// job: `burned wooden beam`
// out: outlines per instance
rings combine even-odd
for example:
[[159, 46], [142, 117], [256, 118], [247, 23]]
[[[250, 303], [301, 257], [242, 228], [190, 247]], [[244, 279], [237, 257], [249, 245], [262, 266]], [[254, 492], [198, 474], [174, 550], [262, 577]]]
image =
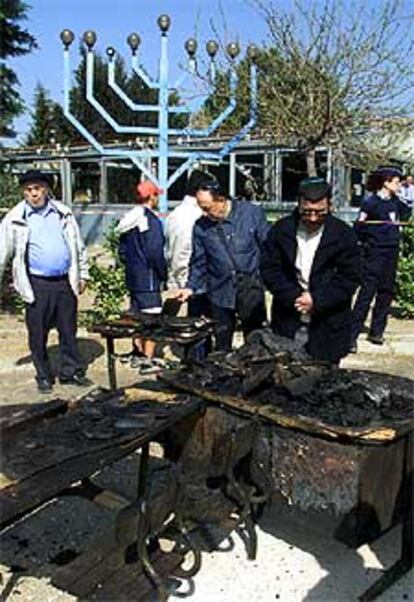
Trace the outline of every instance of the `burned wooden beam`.
[[5, 525], [54, 496], [74, 483], [139, 448], [147, 441], [154, 440], [174, 424], [195, 412], [202, 406], [202, 402], [185, 396], [167, 404], [144, 401], [122, 403], [119, 393], [111, 397], [106, 391], [102, 400], [98, 397], [93, 401], [89, 396], [70, 406], [65, 413], [35, 422], [28, 422], [25, 428], [20, 428], [18, 438], [9, 429], [2, 432], [2, 477], [0, 484], [1, 525]]

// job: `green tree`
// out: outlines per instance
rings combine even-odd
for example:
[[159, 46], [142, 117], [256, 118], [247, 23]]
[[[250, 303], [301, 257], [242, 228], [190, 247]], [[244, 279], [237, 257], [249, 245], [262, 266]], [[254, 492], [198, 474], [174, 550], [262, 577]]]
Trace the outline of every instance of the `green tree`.
[[32, 123], [28, 134], [26, 138], [25, 143], [30, 146], [39, 145], [49, 145], [55, 142], [65, 144], [77, 136], [73, 127], [65, 117], [61, 105], [51, 99], [48, 91], [42, 84], [38, 83], [35, 90], [34, 97], [34, 109], [32, 113]]
[[14, 70], [4, 62], [9, 57], [17, 57], [29, 53], [37, 47], [35, 39], [28, 31], [20, 26], [20, 21], [25, 20], [28, 6], [20, 0], [0, 0], [0, 118], [0, 136], [7, 137], [14, 137], [13, 120], [24, 111], [24, 103], [18, 91], [19, 82]]
[[[116, 139], [134, 139], [136, 135], [120, 134], [116, 133], [112, 127], [94, 108], [86, 99], [86, 50], [81, 46], [80, 50], [81, 60], [74, 73], [75, 83], [70, 93], [70, 106], [73, 113], [80, 121], [101, 143], [112, 141]], [[108, 61], [95, 52], [94, 81], [94, 96], [104, 108], [120, 125], [141, 126], [156, 126], [158, 119], [156, 111], [133, 112], [128, 107], [107, 84]], [[118, 55], [115, 58], [115, 81], [134, 102], [145, 104], [157, 104], [157, 90], [148, 88], [145, 84], [135, 73], [129, 74], [126, 69], [124, 59]], [[188, 122], [184, 115], [178, 115], [171, 118], [171, 126], [176, 127], [182, 127]], [[180, 99], [177, 93], [171, 93], [170, 98], [171, 104], [178, 104]], [[74, 142], [83, 140], [80, 134], [76, 132]]]
[[34, 95], [34, 110], [32, 114], [33, 120], [32, 124], [26, 139], [26, 145], [40, 145], [49, 144], [55, 133], [53, 117], [55, 107], [49, 96], [47, 90], [39, 83], [36, 87]]
[[19, 186], [17, 177], [12, 175], [4, 162], [0, 162], [0, 208], [10, 208], [17, 204], [22, 198], [22, 194], [20, 186]]
[[[283, 12], [273, 0], [257, 0], [256, 4], [267, 24], [269, 41], [261, 50], [258, 59], [260, 89], [259, 98], [260, 118], [259, 123], [262, 133], [277, 143], [289, 144], [306, 153], [309, 176], [316, 173], [315, 150], [318, 145], [329, 145], [341, 153], [350, 148], [360, 167], [363, 156], [372, 164], [392, 156], [399, 147], [402, 138], [414, 121], [414, 13], [406, 14], [402, 0], [382, 0], [374, 7], [360, 0], [351, 4], [346, 0], [326, 0], [321, 1], [294, 0], [292, 10]], [[238, 93], [240, 109], [230, 123], [237, 129], [246, 118], [249, 94], [246, 61], [241, 62], [241, 87]], [[227, 102], [228, 88], [221, 78], [215, 91], [216, 99], [205, 106], [203, 120], [210, 116], [213, 102], [222, 107]]]

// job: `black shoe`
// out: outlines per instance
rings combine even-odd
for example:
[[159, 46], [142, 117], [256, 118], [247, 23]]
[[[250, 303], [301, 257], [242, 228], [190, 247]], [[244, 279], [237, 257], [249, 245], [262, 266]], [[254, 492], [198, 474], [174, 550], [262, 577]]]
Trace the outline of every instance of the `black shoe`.
[[48, 393], [52, 392], [53, 388], [52, 383], [46, 378], [41, 378], [37, 379], [37, 388], [39, 392], [44, 393]]
[[376, 335], [368, 334], [367, 339], [367, 340], [373, 344], [378, 345], [383, 345], [384, 341], [384, 337], [381, 335]]
[[79, 386], [86, 387], [90, 386], [94, 384], [90, 379], [83, 375], [79, 374], [74, 374], [73, 376], [69, 377], [60, 377], [59, 380], [60, 384], [65, 385], [74, 385]]

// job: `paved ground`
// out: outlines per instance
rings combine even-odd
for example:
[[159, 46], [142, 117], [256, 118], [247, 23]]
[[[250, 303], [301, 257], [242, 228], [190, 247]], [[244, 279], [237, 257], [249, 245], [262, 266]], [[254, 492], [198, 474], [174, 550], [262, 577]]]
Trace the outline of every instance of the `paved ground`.
[[[346, 602], [356, 600], [358, 596], [380, 573], [381, 569], [394, 561], [399, 546], [399, 529], [395, 529], [371, 546], [364, 546], [355, 551], [349, 549], [306, 524], [306, 515], [301, 522], [287, 512], [282, 516], [271, 507], [261, 520], [258, 530], [258, 558], [254, 561], [247, 561], [242, 539], [236, 532], [221, 543], [221, 550], [212, 553], [204, 552], [202, 570], [193, 581], [182, 583], [173, 595], [197, 602], [268, 602], [276, 600], [289, 602], [312, 601]], [[20, 527], [2, 546], [0, 577], [0, 589], [9, 602], [68, 602], [75, 599], [70, 593], [57, 590], [51, 586], [46, 575], [42, 578], [20, 577], [9, 568], [18, 563], [19, 554], [42, 556], [42, 542], [49, 541], [42, 535], [47, 532], [54, 541], [43, 550], [43, 554], [50, 557], [52, 545], [58, 552], [62, 544], [85, 545], [88, 534], [92, 534], [108, 520], [107, 514], [93, 515], [90, 502], [67, 500], [55, 506], [53, 512], [47, 509], [39, 515], [37, 523]], [[30, 403], [46, 399], [36, 391], [24, 324], [15, 317], [0, 315], [0, 404]], [[344, 363], [344, 367], [373, 370], [414, 377], [414, 322], [391, 319], [387, 333], [387, 343], [382, 347], [370, 345], [361, 334], [358, 354], [349, 356]], [[107, 385], [105, 355], [101, 339], [80, 329], [79, 336], [82, 351], [90, 362], [89, 375], [97, 385]], [[380, 598], [381, 602], [414, 599], [414, 577], [412, 571]], [[136, 381], [136, 373], [128, 366], [119, 365], [118, 372], [120, 385], [127, 385]], [[80, 393], [79, 388], [56, 386], [54, 394], [75, 399]], [[126, 463], [105, 477], [114, 482], [129, 475]], [[49, 342], [53, 356], [56, 349], [56, 338], [54, 334]], [[119, 348], [126, 351], [130, 343], [122, 342]], [[172, 592], [178, 583], [171, 581]], [[75, 504], [87, 505], [81, 508]]]

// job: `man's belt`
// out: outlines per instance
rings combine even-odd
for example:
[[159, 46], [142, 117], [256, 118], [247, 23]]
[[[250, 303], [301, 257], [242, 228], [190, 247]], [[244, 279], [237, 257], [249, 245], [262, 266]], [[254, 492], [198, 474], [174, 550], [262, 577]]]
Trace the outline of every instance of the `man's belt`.
[[30, 274], [30, 278], [38, 279], [41, 280], [54, 282], [66, 280], [68, 278], [68, 274], [66, 273], [67, 274], [52, 276], [47, 276], [32, 274]]

